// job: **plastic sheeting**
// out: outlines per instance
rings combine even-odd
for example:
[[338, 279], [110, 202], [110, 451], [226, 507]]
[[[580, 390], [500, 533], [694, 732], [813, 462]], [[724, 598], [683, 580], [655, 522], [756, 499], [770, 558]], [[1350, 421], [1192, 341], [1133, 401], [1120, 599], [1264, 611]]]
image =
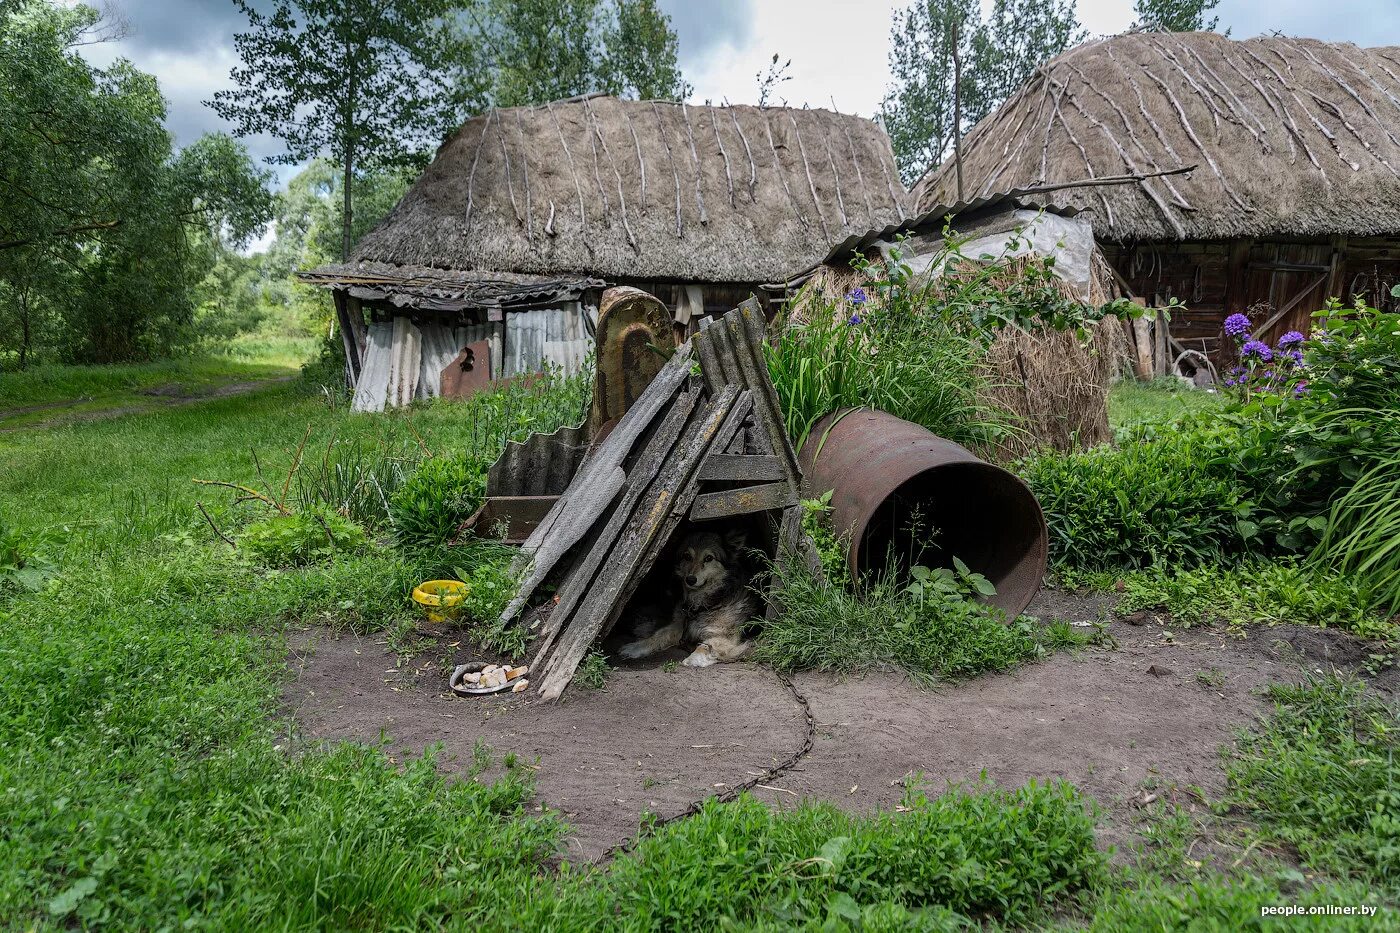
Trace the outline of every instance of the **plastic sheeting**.
[[[1086, 302], [1091, 301], [1090, 287], [1092, 263], [1095, 244], [1091, 225], [1084, 219], [1022, 208], [1018, 208], [986, 218], [965, 234], [973, 237], [959, 247], [961, 254], [971, 260], [986, 255], [1008, 259], [1030, 254], [1055, 257], [1054, 273], [1072, 285]], [[943, 247], [943, 236], [941, 230], [900, 242], [880, 241], [877, 246], [886, 257], [891, 249], [899, 250], [902, 261], [910, 267], [916, 276], [939, 275], [948, 256]]]

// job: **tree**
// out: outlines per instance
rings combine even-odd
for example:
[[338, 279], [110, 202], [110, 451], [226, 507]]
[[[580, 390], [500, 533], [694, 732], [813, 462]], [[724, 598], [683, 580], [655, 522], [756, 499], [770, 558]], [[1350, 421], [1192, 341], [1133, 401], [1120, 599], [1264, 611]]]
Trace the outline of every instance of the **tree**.
[[1206, 13], [1218, 6], [1219, 0], [1134, 0], [1134, 11], [1137, 18], [1131, 28], [1142, 31], [1166, 32], [1213, 31], [1218, 28], [1219, 16], [1213, 16], [1206, 22]]
[[[791, 59], [781, 60], [779, 53], [774, 53], [770, 62], [765, 71], [756, 73], [755, 78], [758, 86], [757, 105], [761, 107], [766, 107], [774, 96], [779, 86], [792, 79], [788, 71], [791, 65]], [[786, 105], [785, 98], [781, 104]]]
[[348, 259], [352, 243], [354, 177], [362, 171], [421, 164], [426, 144], [437, 142], [458, 119], [461, 100], [441, 88], [463, 86], [454, 76], [468, 47], [451, 40], [449, 16], [455, 10], [451, 0], [397, 0], [387, 3], [364, 0], [276, 0], [269, 14], [260, 13], [249, 0], [234, 0], [249, 20], [249, 30], [235, 35], [234, 42], [242, 63], [230, 72], [238, 89], [216, 93], [209, 106], [233, 123], [239, 136], [269, 133], [282, 140], [287, 150], [269, 161], [293, 165], [323, 155], [331, 157], [342, 172], [341, 259]]
[[[973, 126], [1028, 80], [1038, 65], [1083, 39], [1085, 34], [1078, 24], [1072, 0], [997, 0], [984, 23], [979, 0], [917, 0], [910, 8], [894, 13], [889, 60], [894, 81], [878, 112], [888, 134], [902, 175], [909, 184], [948, 154], [954, 138]], [[962, 63], [962, 85], [954, 87], [954, 36]], [[954, 126], [955, 92], [961, 120]]]
[[246, 242], [270, 215], [269, 173], [256, 170], [243, 147], [224, 136], [206, 137], [176, 153], [164, 125], [165, 107], [156, 80], [119, 59], [106, 69], [93, 68], [78, 50], [104, 37], [100, 16], [87, 6], [63, 6], [39, 0], [8, 0], [0, 5], [0, 347], [25, 366], [41, 349], [73, 361], [105, 362], [157, 355], [192, 337], [194, 290], [213, 261], [213, 244]]
[[492, 50], [492, 102], [498, 106], [516, 106], [540, 103], [595, 92], [647, 99], [683, 99], [690, 91], [679, 70], [677, 39], [668, 17], [656, 7], [655, 0], [487, 0], [485, 10], [470, 19], [477, 36], [468, 46]]

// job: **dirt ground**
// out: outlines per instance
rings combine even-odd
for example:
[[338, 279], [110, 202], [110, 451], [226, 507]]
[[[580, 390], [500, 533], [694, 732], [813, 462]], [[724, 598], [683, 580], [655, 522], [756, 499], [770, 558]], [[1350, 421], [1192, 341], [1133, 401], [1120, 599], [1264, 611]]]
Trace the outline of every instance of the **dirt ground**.
[[[929, 691], [887, 671], [844, 680], [810, 673], [793, 678], [817, 722], [814, 748], [793, 770], [752, 792], [776, 807], [791, 807], [804, 798], [827, 800], [857, 812], [898, 805], [907, 776], [920, 773], [935, 792], [950, 782], [976, 782], [981, 772], [1001, 786], [1014, 787], [1030, 779], [1067, 778], [1102, 806], [1102, 840], [1125, 847], [1141, 817], [1147, 788], [1198, 787], [1208, 798], [1224, 790], [1219, 748], [1268, 709], [1258, 689], [1271, 682], [1299, 679], [1306, 671], [1353, 670], [1365, 657], [1365, 645], [1345, 634], [1291, 626], [1251, 629], [1242, 636], [1205, 629], [1176, 630], [1150, 618], [1107, 626], [1118, 646], [1063, 653], [1013, 671]], [[538, 763], [538, 802], [562, 812], [574, 829], [569, 856], [588, 861], [635, 833], [642, 813], [675, 814], [696, 800], [757, 776], [801, 747], [807, 733], [804, 712], [771, 670], [745, 662], [699, 670], [665, 664], [664, 657], [613, 670], [603, 690], [571, 689], [558, 705], [508, 694], [460, 699], [448, 693], [442, 662], [470, 660], [460, 648], [442, 647], [403, 663], [381, 638], [368, 638], [311, 630], [297, 640], [284, 699], [307, 738], [378, 743], [383, 735], [395, 756], [417, 755], [428, 744], [443, 743], [442, 767], [465, 772], [478, 739], [499, 755], [512, 751]], [[1109, 615], [1110, 600], [1051, 592], [1045, 593], [1029, 611], [1039, 616], [1097, 622]], [[1384, 693], [1400, 693], [1400, 677], [1393, 670], [1373, 685]]]

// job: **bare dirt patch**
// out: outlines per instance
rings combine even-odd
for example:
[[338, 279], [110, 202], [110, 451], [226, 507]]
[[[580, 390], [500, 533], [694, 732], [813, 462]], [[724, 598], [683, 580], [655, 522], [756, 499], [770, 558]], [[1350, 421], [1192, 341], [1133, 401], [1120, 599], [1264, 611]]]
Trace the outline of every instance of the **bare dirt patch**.
[[[793, 679], [815, 716], [817, 732], [812, 752], [776, 783], [753, 792], [777, 807], [792, 807], [802, 798], [824, 799], [856, 811], [896, 806], [911, 775], [920, 773], [932, 791], [950, 782], [974, 783], [981, 773], [1004, 787], [1054, 777], [1072, 781], [1103, 807], [1104, 841], [1125, 844], [1141, 820], [1143, 784], [1200, 788], [1209, 797], [1224, 790], [1219, 748], [1268, 709], [1257, 691], [1270, 682], [1298, 680], [1307, 670], [1350, 669], [1365, 658], [1365, 645], [1345, 634], [1288, 626], [1252, 629], [1240, 636], [1217, 630], [1167, 630], [1152, 622], [1109, 625], [1118, 649], [1089, 649], [930, 692], [889, 671], [842, 680], [810, 673]], [[694, 801], [761, 774], [801, 746], [806, 734], [804, 713], [771, 670], [743, 662], [700, 670], [664, 665], [665, 658], [613, 671], [604, 690], [571, 689], [559, 705], [510, 695], [465, 699], [450, 694], [436, 653], [400, 667], [384, 639], [311, 631], [298, 642], [285, 701], [307, 738], [378, 743], [384, 737], [392, 755], [417, 755], [429, 744], [443, 743], [442, 767], [464, 773], [476, 742], [538, 762], [539, 803], [562, 812], [575, 830], [569, 855], [590, 860], [634, 833], [643, 814], [674, 815]], [[1043, 617], [1099, 619], [1102, 603], [1054, 593], [1055, 604], [1031, 608]], [[1400, 685], [1389, 675], [1375, 686], [1389, 693]]]

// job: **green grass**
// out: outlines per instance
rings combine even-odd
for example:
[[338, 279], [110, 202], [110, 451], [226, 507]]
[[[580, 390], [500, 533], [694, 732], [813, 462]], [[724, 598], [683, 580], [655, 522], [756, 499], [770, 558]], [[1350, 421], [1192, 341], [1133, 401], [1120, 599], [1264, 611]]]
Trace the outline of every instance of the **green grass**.
[[1054, 650], [1084, 645], [1091, 639], [1062, 622], [1042, 626], [1026, 619], [1007, 624], [1002, 613], [960, 594], [930, 594], [922, 596], [886, 581], [875, 581], [858, 592], [817, 578], [803, 566], [794, 565], [779, 570], [782, 612], [764, 625], [753, 656], [784, 671], [815, 670], [851, 675], [882, 667], [894, 667], [925, 683], [960, 680], [988, 672], [1009, 670], [1017, 665], [1045, 657]]
[[[1068, 785], [977, 786], [906, 799], [907, 812], [854, 816], [818, 803], [779, 814], [747, 797], [661, 829], [605, 869], [556, 866], [566, 831], [554, 816], [533, 809], [531, 774], [504, 749], [501, 778], [445, 781], [430, 757], [395, 763], [386, 749], [307, 743], [280, 713], [288, 631], [307, 623], [390, 632], [413, 622], [407, 589], [423, 578], [451, 573], [461, 554], [399, 550], [382, 530], [356, 551], [271, 571], [231, 552], [193, 507], [198, 500], [231, 532], [260, 515], [224, 490], [193, 485], [194, 476], [277, 490], [309, 426], [308, 450], [403, 458], [482, 447], [577, 411], [576, 395], [511, 404], [492, 398], [375, 416], [348, 414], [288, 385], [263, 392], [110, 421], [0, 435], [0, 509], [9, 527], [44, 536], [57, 576], [39, 592], [0, 587], [0, 795], [0, 927], [22, 929], [603, 929], [959, 929], [981, 924], [1035, 927], [1072, 918], [1113, 931], [1145, 918], [1173, 929], [1200, 915], [1229, 930], [1270, 902], [1392, 903], [1388, 825], [1378, 814], [1396, 785], [1392, 722], [1346, 693], [1350, 719], [1328, 718], [1325, 693], [1308, 694], [1232, 756], [1229, 804], [1257, 820], [1264, 838], [1293, 846], [1338, 884], [1303, 888], [1270, 878], [1120, 876], [1096, 846], [1091, 804]], [[899, 641], [869, 640], [873, 654], [952, 678], [1012, 664], [1078, 641], [1069, 628], [984, 627], [982, 618], [920, 613]], [[813, 596], [807, 629], [828, 657], [844, 621], [871, 634], [889, 623], [834, 592]], [[887, 594], [869, 604], [907, 613], [909, 594]], [[310, 503], [338, 493], [316, 479], [302, 495]]]
[[1222, 394], [1186, 387], [1177, 380], [1166, 378], [1143, 384], [1127, 378], [1111, 386], [1108, 401], [1109, 424], [1116, 432], [1142, 425], [1167, 423], [1194, 412], [1209, 411], [1223, 407], [1227, 401]]

